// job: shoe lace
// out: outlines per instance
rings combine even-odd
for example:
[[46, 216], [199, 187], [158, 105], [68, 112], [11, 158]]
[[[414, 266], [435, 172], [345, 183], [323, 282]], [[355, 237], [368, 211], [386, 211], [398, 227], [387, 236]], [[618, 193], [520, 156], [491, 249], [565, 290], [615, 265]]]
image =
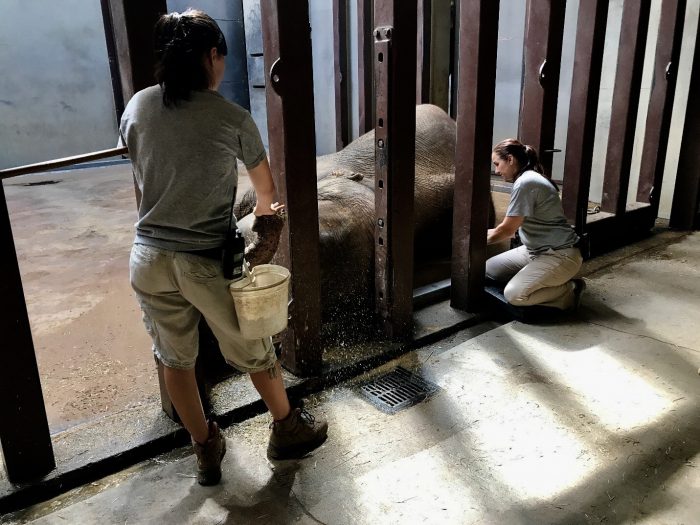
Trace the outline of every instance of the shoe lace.
[[[296, 407], [299, 411], [299, 418], [306, 424], [312, 427], [315, 425], [315, 417], [305, 409], [303, 401], [301, 401]], [[273, 420], [269, 424], [269, 429], [273, 429], [277, 422]], [[296, 410], [293, 407], [292, 410]]]
[[302, 420], [308, 424], [313, 427], [315, 424], [315, 417], [306, 410], [302, 408], [299, 415]]

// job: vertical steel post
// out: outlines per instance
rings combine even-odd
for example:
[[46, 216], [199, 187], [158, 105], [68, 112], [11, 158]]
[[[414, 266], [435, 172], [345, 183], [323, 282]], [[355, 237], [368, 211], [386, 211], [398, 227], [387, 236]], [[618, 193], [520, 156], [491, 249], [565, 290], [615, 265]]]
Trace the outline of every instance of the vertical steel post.
[[521, 95], [519, 126], [519, 138], [523, 143], [531, 145], [536, 148], [546, 173], [551, 174], [554, 145], [562, 44], [566, 5], [566, 0], [527, 0], [525, 35], [523, 53], [523, 81]]
[[700, 117], [700, 97], [696, 95], [700, 92], [700, 27], [699, 25], [695, 44], [687, 105], [685, 116], [683, 132], [670, 219], [670, 225], [674, 228], [689, 230], [700, 228], [700, 168]]
[[417, 56], [416, 79], [417, 88], [416, 91], [416, 104], [430, 103], [431, 58], [431, 47], [432, 33], [431, 29], [432, 21], [432, 0], [417, 0]]
[[4, 361], [0, 371], [0, 439], [6, 472], [9, 480], [14, 483], [26, 482], [42, 477], [55, 468], [55, 463], [40, 380], [13, 237], [3, 185], [0, 181], [0, 244], [3, 248], [0, 257], [0, 312], [0, 333], [3, 337]]
[[625, 213], [629, 182], [637, 113], [638, 108], [650, 9], [650, 0], [625, 0], [623, 8], [622, 23], [610, 123], [610, 128], [606, 158], [601, 210], [613, 214], [619, 217]]
[[373, 0], [357, 0], [358, 60], [359, 134], [361, 135], [373, 129], [374, 119], [373, 62], [373, 38], [372, 34], [373, 22]]
[[[156, 22], [161, 15], [167, 12], [166, 0], [153, 0], [146, 2], [138, 0], [106, 0], [111, 18], [111, 25], [113, 32], [113, 41], [117, 52], [116, 57], [120, 79], [123, 103], [126, 104], [136, 92], [155, 83], [154, 74], [153, 31]], [[102, 15], [106, 17], [105, 9]], [[108, 42], [111, 37], [107, 36]]]
[[457, 122], [452, 257], [451, 306], [473, 312], [480, 310], [483, 305], [484, 272], [486, 257], [486, 237], [490, 196], [490, 156], [493, 131], [499, 8], [499, 0], [461, 0], [459, 10], [459, 71], [457, 97]]
[[668, 143], [681, 47], [686, 4], [686, 0], [663, 1], [661, 12], [656, 50], [652, 88], [649, 102], [636, 201], [651, 203], [656, 216], [658, 211]]
[[376, 305], [386, 336], [395, 340], [411, 337], [412, 317], [414, 222], [415, 154], [415, 117], [417, 0], [375, 0], [374, 58], [376, 87], [375, 159], [375, 207], [376, 213], [375, 236]]
[[451, 0], [432, 0], [431, 10], [430, 49], [430, 67], [429, 102], [440, 107], [447, 112], [449, 108], [450, 88], [449, 84], [450, 66], [450, 56], [452, 52], [451, 43]]
[[449, 99], [449, 113], [452, 118], [456, 120], [458, 108], [457, 107], [457, 90], [459, 71], [459, 38], [458, 21], [460, 18], [460, 2], [458, 1], [451, 5], [451, 11], [450, 15], [452, 24], [451, 31], [450, 49], [451, 57], [449, 69], [449, 74], [451, 81]]
[[309, 21], [308, 0], [293, 2], [285, 0], [261, 0], [261, 8], [266, 79], [267, 112], [271, 166], [280, 200], [285, 203], [288, 211], [288, 220], [282, 235], [279, 251], [292, 274], [291, 289], [290, 322], [283, 341], [282, 360], [285, 367], [300, 376], [316, 375], [321, 371], [322, 351], [319, 338], [321, 321], [319, 243], [319, 226], [317, 193], [311, 33]]
[[116, 45], [109, 0], [100, 0], [109, 63], [115, 109], [117, 123], [119, 123], [125, 107], [118, 62]]
[[566, 216], [575, 224], [576, 230], [579, 234], [584, 233], [587, 217], [587, 207], [590, 188], [591, 172], [602, 66], [604, 45], [608, 11], [608, 0], [580, 0], [577, 26], [574, 63], [567, 138], [562, 200]]
[[336, 144], [336, 150], [340, 150], [348, 144], [350, 140], [349, 115], [349, 89], [347, 23], [347, 0], [333, 0], [334, 59], [335, 90]]

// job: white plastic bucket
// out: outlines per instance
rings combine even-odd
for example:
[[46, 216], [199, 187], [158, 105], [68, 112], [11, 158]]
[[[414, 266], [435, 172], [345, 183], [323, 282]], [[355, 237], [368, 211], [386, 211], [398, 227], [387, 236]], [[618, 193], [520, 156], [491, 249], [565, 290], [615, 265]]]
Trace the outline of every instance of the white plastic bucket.
[[289, 285], [290, 273], [288, 269], [278, 265], [264, 264], [256, 267], [241, 279], [230, 284], [229, 290], [233, 298], [240, 329], [243, 337], [251, 340], [272, 336], [287, 328]]

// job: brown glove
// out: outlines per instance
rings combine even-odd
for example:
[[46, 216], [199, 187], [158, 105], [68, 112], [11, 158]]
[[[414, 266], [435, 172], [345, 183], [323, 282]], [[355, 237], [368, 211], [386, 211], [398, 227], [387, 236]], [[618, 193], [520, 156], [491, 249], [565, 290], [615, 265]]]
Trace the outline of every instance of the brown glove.
[[251, 229], [255, 236], [254, 241], [247, 246], [245, 250], [245, 259], [250, 264], [251, 268], [260, 264], [265, 264], [270, 262], [276, 252], [279, 243], [280, 235], [284, 225], [284, 218], [277, 213], [276, 215], [268, 215], [256, 216]]

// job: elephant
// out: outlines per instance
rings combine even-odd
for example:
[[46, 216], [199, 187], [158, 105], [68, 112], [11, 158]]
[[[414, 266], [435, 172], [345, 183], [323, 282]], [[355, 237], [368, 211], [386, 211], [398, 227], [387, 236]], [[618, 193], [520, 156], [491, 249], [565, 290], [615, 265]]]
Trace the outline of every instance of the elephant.
[[[322, 314], [324, 322], [349, 319], [354, 316], [372, 314], [374, 304], [374, 270], [375, 186], [374, 131], [369, 131], [338, 152], [322, 156], [317, 159], [317, 186], [318, 196]], [[414, 285], [418, 286], [449, 277], [451, 250], [456, 123], [440, 108], [433, 105], [419, 105], [416, 109], [415, 170], [415, 239], [414, 244], [415, 270]], [[252, 212], [256, 196], [252, 189], [242, 195], [233, 212], [239, 217], [238, 226], [248, 241], [255, 241], [254, 222]], [[495, 215], [491, 199], [490, 228], [494, 225]], [[255, 262], [266, 262], [273, 254], [269, 253]]]

